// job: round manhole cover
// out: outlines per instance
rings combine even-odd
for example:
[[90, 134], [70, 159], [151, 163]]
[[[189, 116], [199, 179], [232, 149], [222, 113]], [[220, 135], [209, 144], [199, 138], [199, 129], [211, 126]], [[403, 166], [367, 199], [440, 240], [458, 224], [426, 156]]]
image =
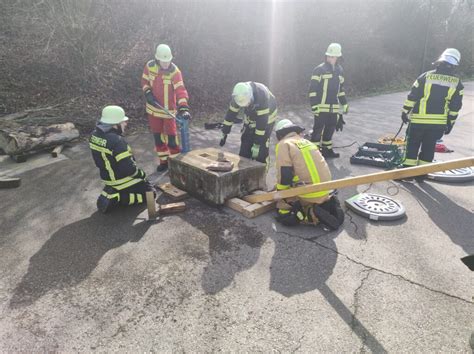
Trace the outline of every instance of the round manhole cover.
[[436, 181], [445, 182], [450, 182], [454, 183], [459, 182], [464, 182], [474, 180], [474, 169], [471, 167], [463, 168], [432, 173], [428, 174], [428, 178]]
[[352, 210], [358, 214], [373, 220], [396, 220], [402, 218], [405, 214], [405, 209], [401, 203], [386, 196], [368, 193], [361, 193], [345, 201], [346, 205]]

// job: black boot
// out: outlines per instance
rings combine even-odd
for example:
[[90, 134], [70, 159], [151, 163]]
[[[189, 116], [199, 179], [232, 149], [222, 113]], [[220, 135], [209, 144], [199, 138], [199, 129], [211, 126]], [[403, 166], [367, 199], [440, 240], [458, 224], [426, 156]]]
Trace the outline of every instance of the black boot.
[[100, 195], [97, 201], [97, 207], [99, 211], [105, 214], [106, 213], [113, 209], [116, 205], [117, 207], [117, 202], [115, 198], [111, 199], [108, 198], [102, 195]]
[[340, 156], [340, 154], [339, 153], [335, 153], [332, 149], [324, 148], [324, 146], [321, 150], [323, 157], [328, 158], [339, 158]]
[[161, 164], [157, 167], [156, 171], [159, 172], [163, 172], [167, 170], [168, 169], [168, 165], [166, 162], [165, 164]]

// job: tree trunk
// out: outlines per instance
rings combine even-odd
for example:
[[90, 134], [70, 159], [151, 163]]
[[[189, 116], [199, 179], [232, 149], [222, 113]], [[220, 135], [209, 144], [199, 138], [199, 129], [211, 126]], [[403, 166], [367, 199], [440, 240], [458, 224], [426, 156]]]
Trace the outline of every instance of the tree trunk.
[[79, 133], [73, 123], [67, 123], [63, 124], [57, 124], [46, 126], [40, 126], [32, 127], [28, 126], [16, 127], [0, 128], [0, 147], [7, 155], [18, 155], [33, 151], [43, 150], [43, 149], [63, 144], [79, 137]]

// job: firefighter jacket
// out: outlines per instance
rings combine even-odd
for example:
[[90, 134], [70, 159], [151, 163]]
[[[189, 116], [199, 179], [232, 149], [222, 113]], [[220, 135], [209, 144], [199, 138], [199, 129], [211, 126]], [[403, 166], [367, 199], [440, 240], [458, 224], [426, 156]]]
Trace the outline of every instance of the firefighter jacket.
[[[332, 178], [328, 165], [315, 144], [303, 138], [295, 132], [291, 132], [281, 139], [276, 147], [277, 190], [285, 190], [294, 187], [307, 184], [315, 184], [330, 181]], [[319, 204], [329, 199], [329, 191], [323, 191], [319, 192], [311, 193], [299, 196], [300, 199], [307, 202]]]
[[311, 108], [314, 115], [318, 115], [320, 113], [347, 113], [348, 107], [344, 89], [344, 83], [343, 68], [337, 63], [334, 68], [330, 63], [325, 62], [316, 67], [313, 71], [309, 91], [309, 96]]
[[99, 123], [89, 139], [89, 144], [95, 164], [100, 169], [100, 176], [106, 186], [110, 186], [117, 190], [122, 190], [143, 181], [144, 172], [137, 168], [131, 148], [120, 134], [120, 132], [109, 125]]
[[[188, 94], [184, 84], [181, 72], [177, 66], [172, 62], [167, 70], [165, 70], [158, 65], [155, 60], [150, 60], [145, 66], [142, 77], [141, 83], [143, 92], [151, 91], [160, 105], [175, 115], [177, 109], [182, 110], [188, 110]], [[154, 106], [147, 102], [146, 107], [146, 112], [153, 117], [164, 118], [173, 118], [163, 110]]]
[[410, 121], [413, 124], [421, 124], [433, 126], [446, 126], [448, 119], [453, 125], [462, 106], [463, 90], [464, 87], [459, 78], [453, 75], [452, 71], [445, 67], [439, 67], [435, 70], [426, 72], [419, 76], [413, 85], [403, 107], [403, 112], [407, 113], [411, 112]]
[[[244, 108], [244, 127], [252, 129], [255, 129], [254, 136], [254, 142], [259, 145], [264, 145], [270, 136], [277, 114], [277, 110], [276, 99], [267, 87], [261, 83], [251, 82], [251, 86], [253, 91], [253, 99], [249, 107]], [[225, 134], [229, 134], [235, 119], [242, 108], [237, 105], [233, 99], [232, 99], [224, 120], [222, 131]]]

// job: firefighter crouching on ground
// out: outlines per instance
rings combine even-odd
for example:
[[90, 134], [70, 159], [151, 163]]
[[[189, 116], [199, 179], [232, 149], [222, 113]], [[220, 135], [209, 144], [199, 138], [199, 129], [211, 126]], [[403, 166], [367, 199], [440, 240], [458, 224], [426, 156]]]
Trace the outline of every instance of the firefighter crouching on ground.
[[101, 212], [106, 213], [116, 206], [121, 205], [126, 205], [139, 204], [145, 201], [145, 195], [147, 191], [153, 191], [153, 188], [146, 178], [145, 172], [137, 167], [130, 147], [122, 136], [128, 120], [123, 109], [118, 106], [107, 106], [102, 111], [102, 115], [97, 125], [90, 138], [89, 143], [93, 158], [96, 165], [100, 171], [100, 177], [106, 185], [97, 201], [97, 207]]
[[455, 67], [459, 64], [461, 57], [460, 52], [453, 48], [447, 48], [434, 63], [436, 69], [426, 72], [419, 76], [413, 85], [407, 99], [404, 104], [401, 118], [404, 123], [409, 123], [407, 131], [407, 143], [405, 159], [403, 163], [403, 167], [408, 167], [430, 163], [433, 161], [437, 141], [445, 134], [450, 134], [462, 106], [463, 86], [459, 78], [455, 76]]
[[173, 57], [170, 47], [165, 44], [161, 44], [156, 47], [155, 59], [148, 61], [144, 69], [141, 82], [142, 88], [146, 98], [146, 110], [150, 129], [153, 134], [155, 143], [155, 149], [160, 161], [157, 171], [160, 172], [165, 171], [168, 167], [168, 157], [177, 155], [181, 151], [177, 138], [176, 120], [165, 111], [167, 110], [174, 115], [176, 115], [182, 119], [191, 119], [188, 103], [188, 94], [184, 84], [182, 75], [180, 70], [172, 61]]
[[345, 123], [343, 117], [348, 111], [348, 106], [344, 89], [344, 80], [343, 69], [338, 60], [342, 57], [341, 45], [337, 43], [331, 43], [325, 53], [326, 57], [325, 62], [316, 67], [313, 71], [309, 91], [309, 96], [311, 108], [314, 116], [314, 124], [311, 139], [321, 150], [323, 156], [327, 158], [336, 158], [340, 155], [334, 152], [332, 146], [332, 137], [335, 131], [342, 131]]
[[263, 84], [255, 82], [241, 82], [234, 85], [231, 102], [223, 123], [222, 134], [220, 146], [225, 144], [227, 136], [230, 132], [235, 119], [242, 108], [245, 114], [243, 132], [241, 138], [241, 143], [239, 155], [248, 158], [267, 164], [268, 168], [269, 139], [277, 116], [277, 107], [275, 98], [268, 88]]
[[[276, 149], [277, 190], [281, 191], [305, 184], [314, 184], [331, 181], [331, 173], [325, 160], [316, 146], [311, 142], [300, 135], [304, 129], [294, 124], [289, 119], [283, 119], [276, 124], [276, 134], [278, 141]], [[344, 214], [336, 196], [327, 191], [311, 193], [281, 200], [277, 203], [278, 212], [277, 221], [286, 226], [293, 226], [300, 223], [313, 224], [322, 224], [333, 230], [337, 229], [344, 221]]]

